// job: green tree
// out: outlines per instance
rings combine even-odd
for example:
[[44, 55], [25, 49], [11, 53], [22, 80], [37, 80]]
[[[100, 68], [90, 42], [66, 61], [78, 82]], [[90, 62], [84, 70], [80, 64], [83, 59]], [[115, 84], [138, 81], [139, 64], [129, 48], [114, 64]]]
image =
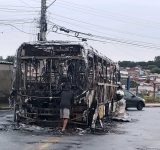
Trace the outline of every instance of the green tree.
[[143, 62], [145, 61], [141, 62], [137, 62], [137, 65], [141, 66], [143, 68], [147, 68], [148, 65], [147, 62]]
[[129, 61], [123, 61], [119, 62], [119, 65], [122, 67], [136, 67], [137, 64], [135, 62]]
[[160, 56], [156, 56], [154, 59], [155, 62], [158, 62], [156, 61], [160, 62]]
[[139, 84], [135, 81], [133, 79], [130, 83], [130, 87], [132, 88], [136, 88], [138, 85]]
[[155, 65], [148, 65], [148, 69], [151, 70], [157, 66]]
[[159, 67], [155, 67], [151, 69], [151, 73], [156, 73], [160, 74], [160, 68]]
[[139, 66], [143, 68], [141, 69], [148, 69], [153, 73], [159, 73], [160, 65], [160, 56], [156, 56], [154, 59], [154, 61], [150, 61], [146, 62], [142, 61], [140, 62], [126, 61], [120, 61], [119, 63], [120, 67], [134, 67]]

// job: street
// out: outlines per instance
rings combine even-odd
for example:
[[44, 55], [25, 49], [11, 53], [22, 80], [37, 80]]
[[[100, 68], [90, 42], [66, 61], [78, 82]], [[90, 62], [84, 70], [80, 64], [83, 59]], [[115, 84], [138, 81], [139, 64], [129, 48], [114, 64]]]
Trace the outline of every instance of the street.
[[142, 111], [138, 111], [135, 109], [130, 109], [128, 112], [132, 120], [131, 122], [113, 122], [114, 126], [107, 132], [103, 134], [92, 134], [88, 133], [84, 134], [64, 135], [57, 134], [47, 129], [43, 129], [39, 127], [25, 126], [23, 128], [19, 128], [14, 125], [12, 121], [12, 111], [2, 110], [0, 112], [0, 150], [59, 150], [116, 150], [160, 150], [160, 141], [159, 143], [160, 135], [160, 121], [159, 117], [160, 113], [160, 107], [155, 107], [153, 108], [146, 108]]

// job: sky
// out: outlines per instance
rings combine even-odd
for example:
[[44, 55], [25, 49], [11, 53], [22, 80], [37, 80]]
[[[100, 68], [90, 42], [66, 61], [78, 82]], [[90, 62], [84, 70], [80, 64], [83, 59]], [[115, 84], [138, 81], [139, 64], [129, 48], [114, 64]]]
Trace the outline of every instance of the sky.
[[[54, 4], [47, 9], [47, 21], [48, 25], [47, 40], [63, 40], [80, 41], [75, 35], [75, 32], [65, 33], [59, 30], [55, 34], [55, 30], [60, 27], [64, 27], [77, 32], [88, 33], [93, 36], [87, 36], [83, 34], [79, 34], [79, 37], [88, 38], [87, 43], [114, 61], [121, 61], [125, 60], [132, 61], [145, 61], [154, 60], [154, 56], [160, 56], [160, 1], [158, 0], [95, 0], [56, 0]], [[18, 48], [23, 42], [36, 41], [39, 30], [39, 23], [41, 0], [0, 0], [0, 56], [4, 57], [11, 55], [15, 55]], [[48, 6], [55, 0], [47, 0], [47, 6]]]

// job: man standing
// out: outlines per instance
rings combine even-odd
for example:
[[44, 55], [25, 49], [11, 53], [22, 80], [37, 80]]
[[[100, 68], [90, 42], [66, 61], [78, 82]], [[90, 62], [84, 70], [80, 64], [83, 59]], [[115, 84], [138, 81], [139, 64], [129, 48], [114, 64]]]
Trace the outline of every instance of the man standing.
[[72, 91], [70, 86], [66, 83], [65, 84], [62, 91], [61, 95], [60, 110], [60, 117], [63, 121], [62, 133], [63, 132], [64, 132], [68, 123], [68, 121], [70, 117], [70, 112], [71, 106], [73, 103], [74, 98], [73, 91]]
[[121, 85], [119, 85], [118, 89], [117, 87], [116, 95], [116, 99], [117, 103], [116, 101], [116, 106], [114, 114], [112, 118], [113, 119], [119, 121], [130, 121], [130, 117], [129, 116], [126, 112], [125, 107], [126, 109], [126, 100], [122, 97], [124, 97], [124, 93], [123, 89]]

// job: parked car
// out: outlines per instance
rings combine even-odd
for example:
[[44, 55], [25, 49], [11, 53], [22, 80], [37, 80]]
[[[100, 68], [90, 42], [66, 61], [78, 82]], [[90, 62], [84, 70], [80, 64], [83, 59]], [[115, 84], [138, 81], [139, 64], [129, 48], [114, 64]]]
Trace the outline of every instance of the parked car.
[[124, 98], [126, 101], [126, 109], [129, 108], [137, 108], [137, 110], [142, 110], [143, 108], [144, 106], [145, 108], [145, 100], [142, 98], [137, 96], [131, 92], [126, 90], [124, 92]]

